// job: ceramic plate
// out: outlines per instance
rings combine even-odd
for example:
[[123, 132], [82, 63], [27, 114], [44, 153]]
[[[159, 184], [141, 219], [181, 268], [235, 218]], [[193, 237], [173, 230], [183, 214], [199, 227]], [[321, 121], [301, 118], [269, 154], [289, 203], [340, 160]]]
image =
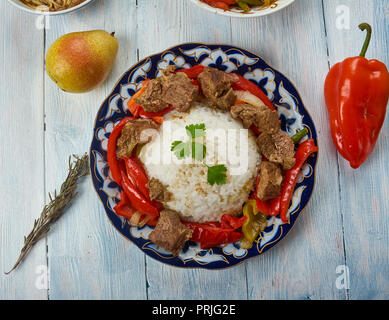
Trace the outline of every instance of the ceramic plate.
[[288, 79], [258, 56], [245, 50], [227, 45], [208, 45], [197, 43], [187, 43], [172, 48], [144, 59], [129, 69], [120, 79], [111, 93], [102, 104], [97, 114], [94, 129], [90, 152], [90, 165], [93, 183], [98, 195], [102, 202], [109, 220], [121, 234], [130, 240], [146, 254], [164, 263], [185, 268], [198, 268], [217, 269], [229, 267], [240, 263], [248, 259], [262, 254], [280, 242], [292, 228], [300, 214], [306, 206], [311, 197], [314, 187], [317, 155], [311, 158], [304, 167], [300, 175], [289, 211], [290, 224], [284, 224], [279, 217], [268, 218], [268, 226], [249, 250], [240, 249], [239, 244], [231, 244], [206, 250], [201, 250], [199, 244], [188, 242], [177, 258], [147, 240], [152, 228], [147, 226], [141, 229], [131, 227], [125, 219], [116, 215], [113, 209], [120, 197], [119, 187], [112, 179], [106, 159], [107, 153], [107, 142], [115, 124], [128, 115], [124, 109], [131, 96], [139, 89], [139, 84], [147, 78], [156, 78], [162, 69], [169, 65], [175, 65], [179, 68], [187, 68], [199, 64], [217, 68], [228, 73], [235, 72], [255, 82], [262, 89], [277, 108], [282, 122], [282, 130], [292, 135], [304, 127], [308, 128], [310, 136], [317, 143], [317, 137], [314, 125], [295, 87]]
[[198, 6], [204, 9], [217, 14], [231, 17], [242, 18], [250, 18], [264, 16], [272, 14], [281, 10], [287, 7], [292, 4], [296, 0], [279, 0], [277, 1], [269, 7], [265, 8], [266, 9], [260, 8], [256, 8], [254, 7], [247, 13], [242, 10], [238, 8], [234, 8], [228, 11], [225, 11], [221, 9], [215, 8], [207, 4], [200, 0], [190, 0]]
[[76, 11], [77, 10], [92, 2], [94, 0], [86, 0], [76, 6], [72, 7], [71, 8], [59, 11], [52, 11], [44, 12], [46, 11], [35, 10], [23, 3], [22, 1], [18, 0], [8, 0], [11, 4], [18, 8], [27, 12], [36, 14], [41, 15], [45, 15], [49, 16], [56, 15], [60, 15]]

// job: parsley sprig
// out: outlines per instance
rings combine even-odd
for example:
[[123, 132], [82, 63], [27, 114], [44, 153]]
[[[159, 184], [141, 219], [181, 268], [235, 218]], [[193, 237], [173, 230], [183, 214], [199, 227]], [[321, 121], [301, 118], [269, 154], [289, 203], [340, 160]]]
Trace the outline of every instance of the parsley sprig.
[[217, 185], [221, 185], [226, 184], [226, 180], [227, 176], [226, 177], [227, 169], [225, 165], [217, 165], [212, 167], [206, 166], [208, 167], [208, 171], [207, 178], [209, 184], [213, 185], [216, 183]]
[[[175, 141], [172, 143], [171, 150], [180, 161], [190, 156], [194, 159], [201, 161], [203, 161], [206, 155], [206, 147], [204, 144], [194, 141], [194, 139], [205, 136], [206, 132], [206, 128], [204, 123], [199, 124], [192, 124], [185, 127], [186, 132], [190, 139], [191, 140], [187, 142], [179, 141]], [[223, 165], [210, 166], [206, 165], [208, 169], [207, 180], [210, 185], [215, 185], [213, 184], [221, 185], [226, 184], [227, 174], [227, 167]]]

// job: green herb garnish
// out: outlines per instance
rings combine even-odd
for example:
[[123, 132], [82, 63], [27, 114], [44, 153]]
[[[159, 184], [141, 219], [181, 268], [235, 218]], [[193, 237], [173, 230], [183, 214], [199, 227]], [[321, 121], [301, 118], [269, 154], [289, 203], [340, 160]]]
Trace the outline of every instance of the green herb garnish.
[[[205, 160], [206, 152], [206, 147], [204, 144], [194, 141], [194, 139], [205, 136], [206, 132], [206, 128], [204, 123], [200, 124], [192, 124], [185, 127], [187, 134], [191, 139], [189, 142], [175, 141], [172, 143], [171, 150], [177, 158], [181, 160], [190, 156], [194, 159], [201, 161]], [[208, 169], [207, 178], [208, 183], [212, 185], [216, 184], [219, 185], [226, 184], [227, 173], [227, 169], [225, 165], [208, 166], [206, 165]]]
[[204, 123], [200, 124], [193, 124], [186, 126], [186, 131], [189, 137], [190, 137], [193, 139], [200, 137], [205, 136], [205, 132], [206, 128]]
[[181, 141], [174, 141], [172, 144], [171, 151], [173, 151], [177, 158], [181, 160], [189, 156], [190, 155], [190, 151], [189, 144]]
[[215, 183], [218, 185], [226, 184], [226, 180], [227, 176], [226, 175], [227, 169], [225, 165], [217, 165], [212, 167], [206, 166], [208, 167], [208, 171], [207, 180], [209, 184], [214, 185]]
[[205, 145], [202, 144], [197, 142], [192, 142], [191, 146], [192, 154], [192, 158], [201, 161], [203, 161], [205, 157], [206, 153], [206, 149]]

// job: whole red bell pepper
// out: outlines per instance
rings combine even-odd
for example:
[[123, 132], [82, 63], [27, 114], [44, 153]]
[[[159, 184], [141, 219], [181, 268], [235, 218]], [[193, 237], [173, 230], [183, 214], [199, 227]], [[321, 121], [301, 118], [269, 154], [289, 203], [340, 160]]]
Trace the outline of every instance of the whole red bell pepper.
[[295, 154], [296, 163], [294, 167], [286, 172], [283, 183], [281, 191], [280, 202], [280, 216], [281, 220], [285, 223], [289, 222], [287, 215], [288, 210], [292, 199], [297, 181], [298, 176], [304, 164], [311, 155], [318, 152], [318, 148], [315, 144], [314, 139], [308, 139], [301, 144], [298, 148]]
[[118, 159], [116, 153], [117, 145], [117, 141], [121, 133], [123, 128], [128, 121], [136, 119], [132, 117], [128, 117], [123, 119], [114, 127], [114, 128], [108, 139], [107, 152], [107, 159], [108, 165], [110, 169], [113, 180], [119, 185], [121, 185], [121, 173], [119, 167], [119, 163], [120, 159]]
[[330, 119], [332, 139], [338, 151], [345, 159], [349, 161], [352, 168], [357, 169], [365, 162], [374, 149], [382, 127], [384, 122], [389, 96], [389, 75], [386, 65], [377, 60], [367, 60], [365, 57], [371, 38], [372, 30], [370, 24], [364, 23], [359, 26], [362, 31], [367, 30], [367, 36], [360, 56], [349, 58], [342, 62], [335, 65], [330, 71], [326, 79], [325, 86], [325, 95], [326, 103]]

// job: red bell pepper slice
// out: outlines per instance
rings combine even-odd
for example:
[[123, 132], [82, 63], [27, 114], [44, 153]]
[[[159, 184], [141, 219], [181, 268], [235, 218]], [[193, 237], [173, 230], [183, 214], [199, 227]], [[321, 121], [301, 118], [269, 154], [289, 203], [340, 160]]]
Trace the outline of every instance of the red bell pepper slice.
[[124, 191], [122, 189], [121, 194], [121, 199], [120, 201], [114, 208], [115, 213], [120, 216], [124, 217], [128, 219], [132, 219], [131, 218], [136, 211], [130, 204], [128, 199]]
[[123, 128], [128, 121], [136, 119], [133, 117], [127, 117], [120, 121], [114, 128], [108, 140], [107, 151], [107, 160], [111, 173], [113, 180], [119, 185], [121, 185], [121, 173], [119, 167], [119, 160], [117, 157], [116, 153], [117, 145], [117, 141], [120, 135]]
[[291, 169], [286, 172], [284, 180], [282, 187], [280, 201], [280, 212], [281, 220], [285, 223], [289, 222], [287, 215], [289, 208], [294, 192], [297, 181], [298, 176], [304, 164], [310, 156], [314, 153], [318, 152], [318, 148], [315, 144], [313, 139], [308, 139], [299, 146], [295, 154], [296, 162], [295, 166]]
[[254, 83], [249, 80], [238, 74], [234, 74], [234, 78], [237, 77], [237, 79], [232, 85], [232, 89], [237, 90], [248, 91], [257, 97], [262, 100], [262, 101], [266, 106], [272, 110], [276, 110], [272, 103], [264, 92]]
[[135, 118], [139, 117], [140, 105], [136, 103], [134, 99], [140, 96], [146, 89], [147, 85], [150, 80], [148, 79], [146, 79], [146, 80], [142, 82], [142, 87], [132, 96], [127, 105], [129, 110]]
[[161, 111], [157, 112], [148, 112], [144, 111], [144, 110], [140, 105], [139, 107], [139, 111], [138, 113], [140, 117], [153, 119], [154, 118], [158, 117], [162, 117], [174, 109], [174, 107], [172, 106], [170, 106]]
[[233, 229], [225, 229], [218, 225], [220, 224], [201, 223], [189, 222], [184, 222], [182, 223], [193, 230], [193, 234], [191, 240], [200, 243], [201, 249], [205, 249], [219, 246], [219, 245], [231, 243], [238, 241], [242, 237], [242, 233], [234, 231]]
[[157, 208], [149, 201], [145, 197], [131, 182], [128, 178], [126, 170], [124, 165], [120, 165], [120, 170], [122, 178], [122, 187], [128, 198], [133, 207], [138, 211], [143, 214], [156, 217], [159, 216], [159, 212]]
[[202, 0], [200, 1], [204, 2], [213, 7], [221, 9], [226, 11], [230, 10], [230, 5], [235, 4], [236, 4], [236, 0]]
[[248, 218], [244, 216], [242, 217], [234, 217], [226, 214], [222, 216], [221, 221], [221, 228], [225, 229], [229, 229], [236, 230], [242, 227], [243, 223]]
[[126, 167], [127, 175], [129, 179], [138, 189], [146, 198], [148, 200], [150, 200], [148, 184], [148, 178], [146, 173], [140, 161], [135, 154], [129, 158], [125, 159], [124, 159]]
[[[127, 219], [131, 219], [133, 215], [134, 215], [136, 211], [131, 205], [124, 191], [122, 189], [121, 194], [121, 199], [120, 201], [114, 208], [115, 213], [119, 216], [121, 216]], [[156, 226], [156, 225], [158, 221], [158, 217], [155, 217], [149, 216], [149, 219], [146, 224], [150, 226]]]
[[182, 72], [186, 74], [189, 78], [193, 80], [197, 79], [200, 74], [204, 71], [205, 67], [206, 66], [201, 65], [197, 65], [187, 69], [181, 69], [176, 71], [178, 72]]

